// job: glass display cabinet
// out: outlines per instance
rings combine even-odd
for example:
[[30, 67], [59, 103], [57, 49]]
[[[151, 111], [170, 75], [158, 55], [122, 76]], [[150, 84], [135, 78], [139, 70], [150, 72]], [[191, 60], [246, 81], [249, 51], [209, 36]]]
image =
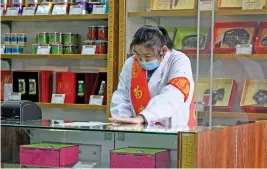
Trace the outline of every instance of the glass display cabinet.
[[[87, 26], [108, 25], [108, 54], [84, 55], [80, 54], [66, 55], [57, 54], [49, 55], [21, 54], [3, 54], [2, 59], [12, 59], [11, 64], [6, 66], [6, 70], [35, 70], [50, 69], [54, 72], [53, 81], [53, 92], [56, 92], [56, 72], [90, 72], [97, 73], [98, 80], [90, 80], [95, 83], [90, 85], [91, 95], [96, 94], [102, 80], [106, 80], [107, 84], [103, 105], [90, 105], [86, 103], [73, 103], [57, 104], [37, 102], [42, 109], [42, 120], [34, 120], [20, 121], [1, 119], [1, 163], [4, 168], [31, 167], [40, 167], [51, 168], [56, 167], [79, 168], [213, 168], [267, 168], [267, 102], [267, 55], [266, 44], [267, 28], [266, 24], [267, 14], [267, 2], [263, 1], [195, 0], [109, 0], [109, 13], [97, 15], [92, 14], [72, 16], [32, 16], [27, 20], [27, 16], [1, 16], [2, 22], [8, 26], [2, 28], [2, 37], [5, 32], [23, 32], [27, 29], [29, 37], [33, 37], [33, 32], [82, 32], [82, 39], [87, 41]], [[174, 43], [174, 48], [185, 53], [191, 62], [195, 85], [195, 94], [196, 116], [198, 120], [198, 126], [193, 128], [172, 126], [118, 125], [94, 122], [98, 121], [105, 122], [110, 115], [109, 107], [112, 93], [116, 87], [119, 74], [126, 59], [131, 56], [129, 48], [133, 35], [138, 28], [144, 24], [165, 26]], [[26, 50], [31, 50], [31, 44]], [[89, 19], [93, 21], [84, 22]], [[61, 22], [52, 22], [56, 20]]]
[[265, 41], [266, 37], [266, 19], [267, 15], [266, 6], [266, 1], [242, 1], [212, 0], [208, 1], [196, 0], [182, 0], [178, 1], [160, 0], [120, 0], [119, 28], [120, 32], [119, 69], [119, 73], [126, 58], [130, 56], [129, 46], [131, 42], [133, 35], [140, 26], [145, 24], [152, 25], [159, 25], [165, 27], [173, 41], [175, 49], [184, 53], [190, 58], [195, 84], [195, 102], [197, 109], [198, 125], [202, 126], [225, 125], [237, 125], [240, 121], [263, 120], [267, 118], [266, 100], [267, 54]]

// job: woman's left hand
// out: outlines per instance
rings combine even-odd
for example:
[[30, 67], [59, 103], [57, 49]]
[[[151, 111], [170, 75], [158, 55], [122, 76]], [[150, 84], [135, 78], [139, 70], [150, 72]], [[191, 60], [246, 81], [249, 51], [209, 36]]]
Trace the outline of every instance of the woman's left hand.
[[109, 118], [110, 122], [114, 123], [129, 124], [143, 124], [145, 122], [142, 116], [136, 116], [138, 117], [130, 118]]

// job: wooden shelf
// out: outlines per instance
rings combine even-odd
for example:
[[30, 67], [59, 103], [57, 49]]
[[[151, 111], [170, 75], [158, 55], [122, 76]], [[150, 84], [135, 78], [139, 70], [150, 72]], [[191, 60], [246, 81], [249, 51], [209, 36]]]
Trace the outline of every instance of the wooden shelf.
[[107, 55], [106, 54], [92, 55], [87, 55], [75, 54], [57, 55], [52, 54], [48, 55], [44, 55], [28, 54], [3, 54], [2, 53], [1, 58], [16, 59], [80, 59], [85, 59], [90, 60], [88, 59], [97, 60], [105, 60], [107, 59]]
[[[267, 60], [267, 55], [265, 54], [259, 54], [243, 55], [227, 54], [214, 54], [214, 59], [217, 60], [228, 60], [241, 59], [239, 60], [243, 59], [256, 60]], [[198, 57], [201, 59], [208, 59], [210, 58], [210, 54], [202, 54]], [[197, 55], [192, 55], [188, 54], [188, 57], [194, 59], [196, 59]]]
[[106, 106], [105, 105], [101, 106], [94, 105], [82, 104], [60, 104], [44, 103], [38, 103], [36, 104], [42, 108], [50, 108], [65, 109], [76, 109], [91, 110], [106, 110]]
[[[128, 13], [128, 17], [156, 17], [175, 16], [197, 16], [197, 10], [164, 10], [166, 11], [161, 11], [143, 12], [130, 12]], [[240, 15], [267, 15], [267, 9], [263, 9], [261, 10], [219, 10], [215, 11], [215, 13], [217, 16], [221, 16]], [[201, 11], [202, 14], [211, 14], [211, 11]]]
[[[220, 118], [248, 118], [263, 119], [267, 120], [267, 113], [263, 114], [265, 113], [249, 113], [233, 112], [213, 112], [212, 115], [213, 117]], [[204, 117], [205, 115], [205, 113], [203, 112], [199, 112], [199, 117]]]
[[1, 16], [1, 21], [42, 21], [65, 20], [93, 20], [104, 19], [108, 19], [108, 14], [89, 14], [87, 15], [44, 15], [26, 16]]

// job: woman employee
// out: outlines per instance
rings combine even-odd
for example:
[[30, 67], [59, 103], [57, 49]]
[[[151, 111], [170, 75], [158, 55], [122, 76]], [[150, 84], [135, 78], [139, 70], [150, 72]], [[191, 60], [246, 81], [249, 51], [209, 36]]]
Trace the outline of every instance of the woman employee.
[[112, 118], [108, 119], [112, 122], [117, 123], [139, 124], [143, 123], [152, 124], [158, 124], [166, 126], [195, 126], [196, 122], [194, 114], [194, 104], [193, 99], [194, 83], [192, 75], [191, 65], [190, 61], [186, 55], [173, 49], [173, 44], [165, 28], [146, 25], [139, 28], [135, 34], [131, 43], [130, 48], [135, 55], [127, 59], [121, 73], [118, 88], [113, 95], [110, 107]]

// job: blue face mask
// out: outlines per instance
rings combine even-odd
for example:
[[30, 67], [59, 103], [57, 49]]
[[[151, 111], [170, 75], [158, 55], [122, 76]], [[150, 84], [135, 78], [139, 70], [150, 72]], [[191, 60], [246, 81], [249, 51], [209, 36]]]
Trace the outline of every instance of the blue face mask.
[[144, 62], [140, 61], [139, 62], [141, 66], [142, 67], [146, 70], [153, 70], [159, 67], [160, 65], [160, 64], [157, 59], [156, 60], [148, 62]]

